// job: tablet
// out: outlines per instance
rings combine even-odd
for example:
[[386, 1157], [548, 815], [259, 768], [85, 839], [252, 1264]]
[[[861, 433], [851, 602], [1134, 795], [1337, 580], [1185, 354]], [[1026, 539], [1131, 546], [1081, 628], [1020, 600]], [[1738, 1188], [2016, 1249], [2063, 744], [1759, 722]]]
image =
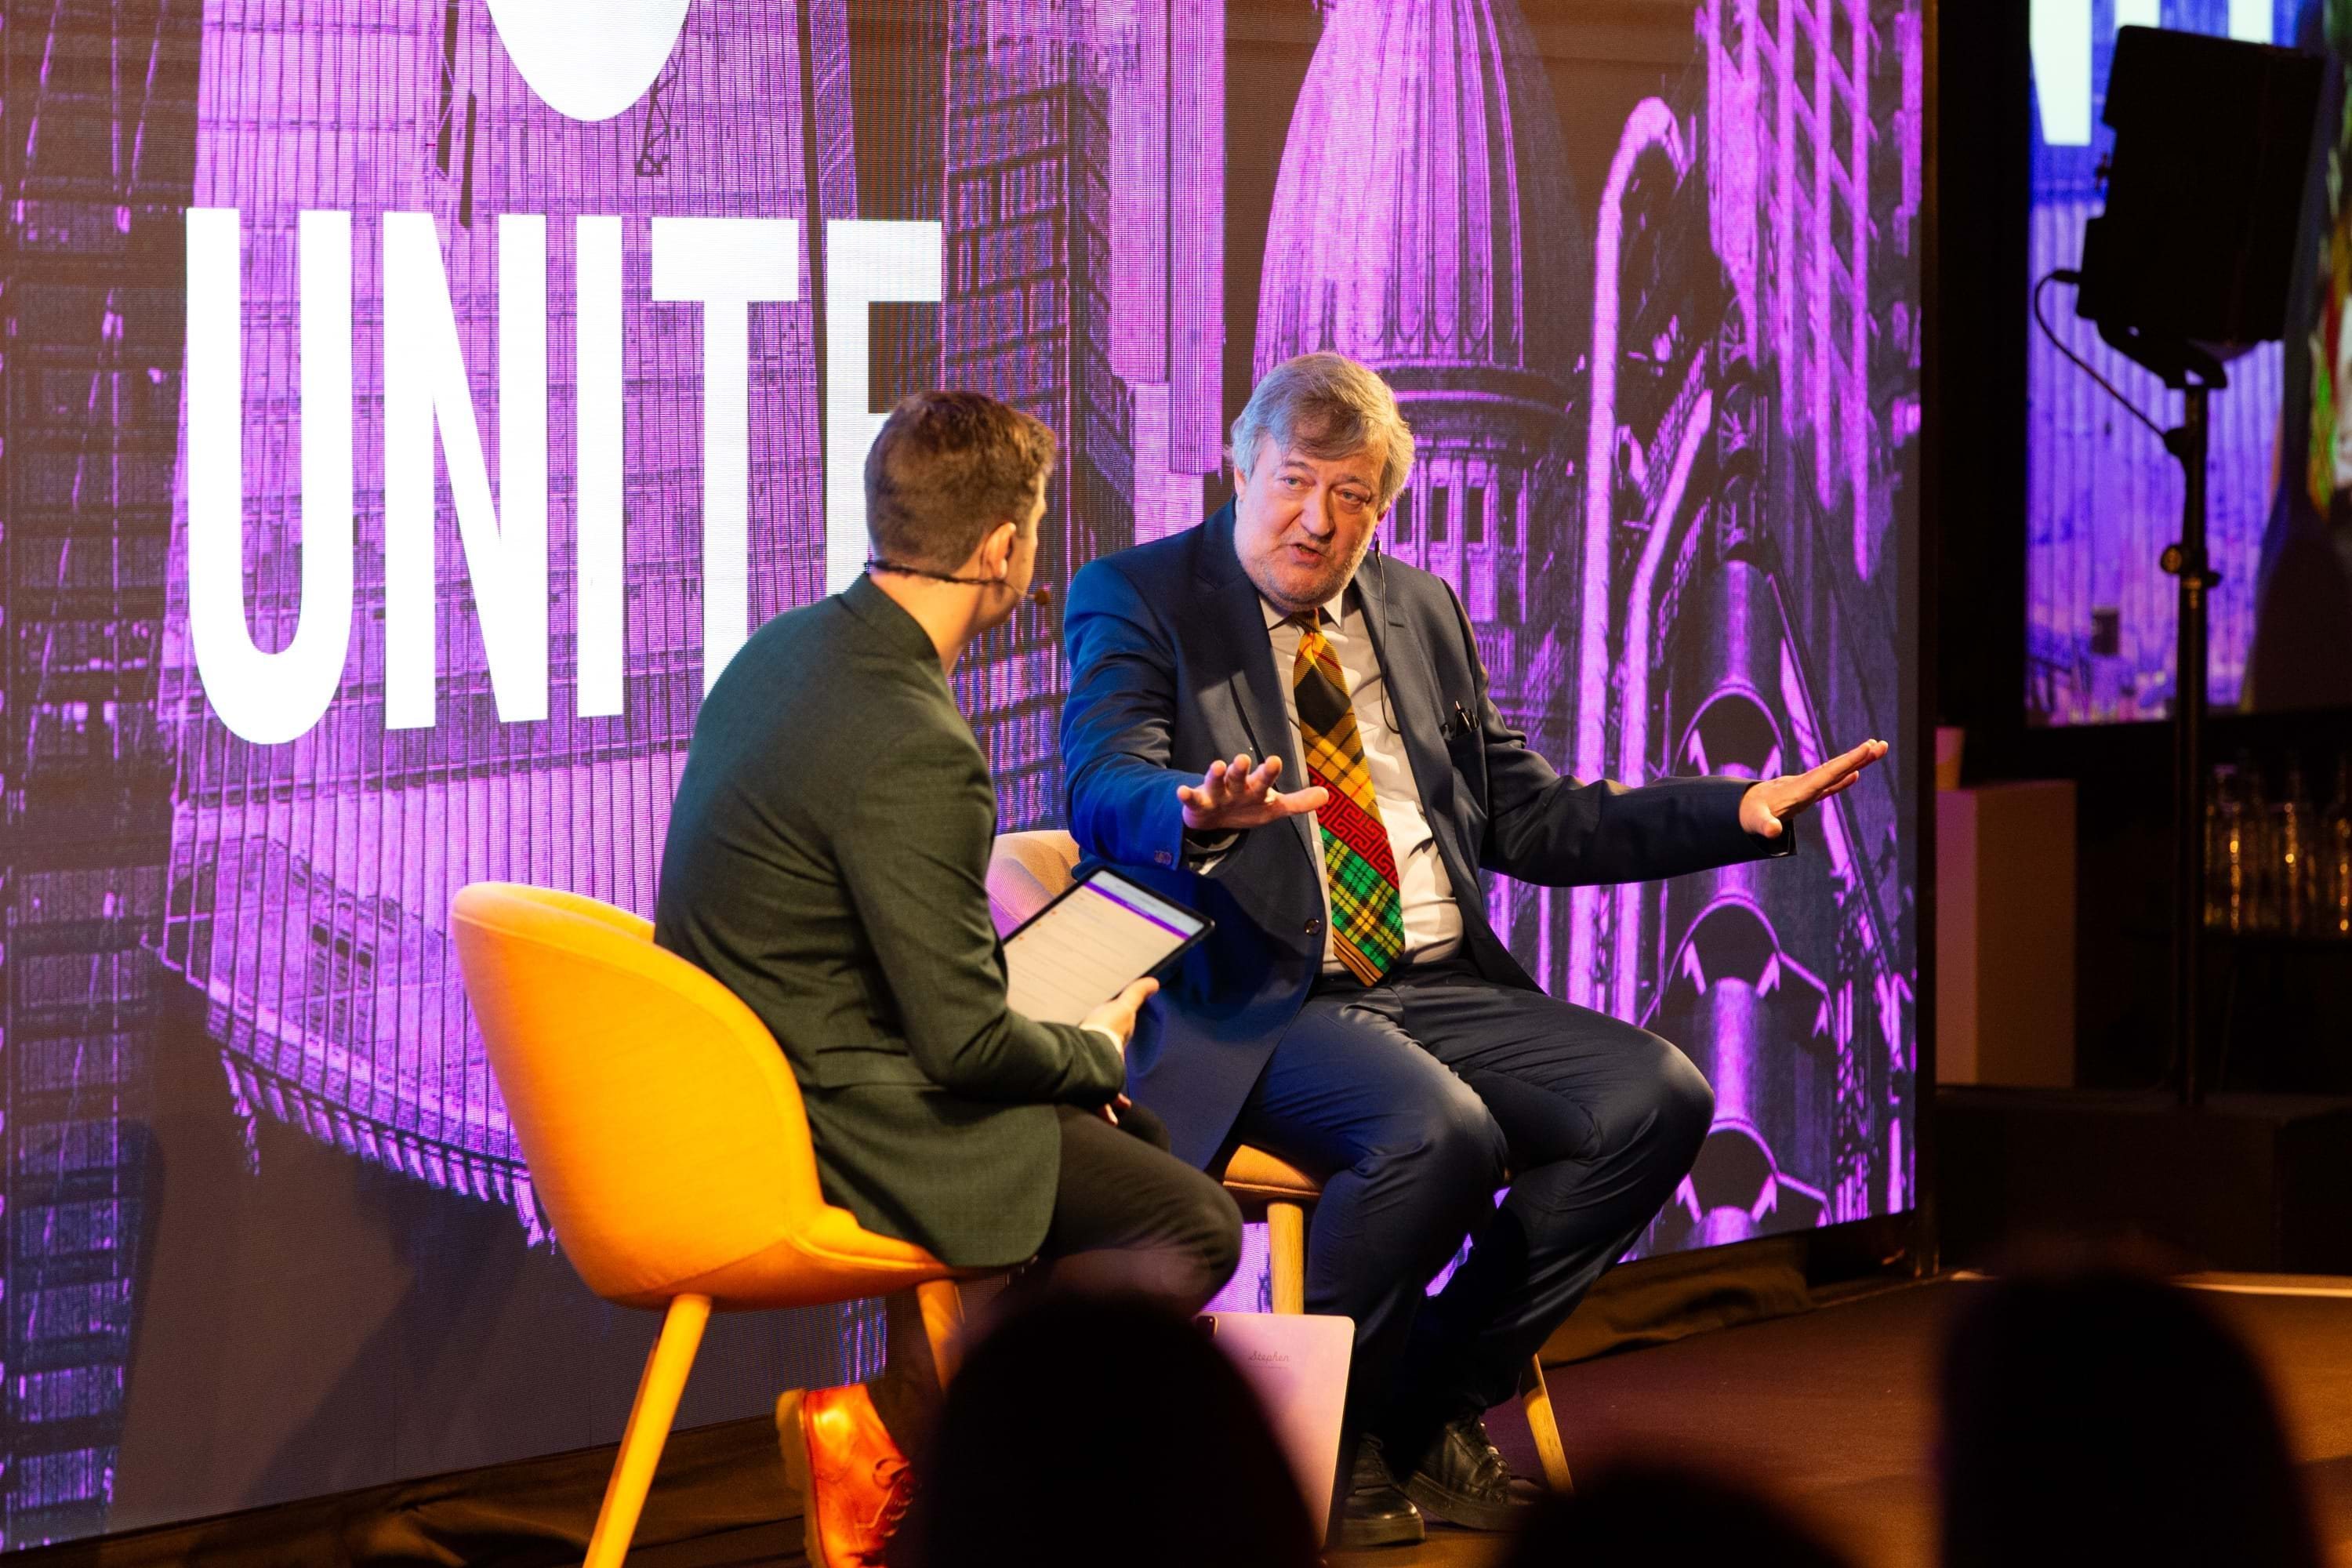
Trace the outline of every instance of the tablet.
[[1134, 982], [1168, 963], [1206, 935], [1213, 924], [1206, 917], [1156, 894], [1108, 868], [1095, 867], [1004, 940], [1010, 1007], [1042, 1022], [1076, 1024]]

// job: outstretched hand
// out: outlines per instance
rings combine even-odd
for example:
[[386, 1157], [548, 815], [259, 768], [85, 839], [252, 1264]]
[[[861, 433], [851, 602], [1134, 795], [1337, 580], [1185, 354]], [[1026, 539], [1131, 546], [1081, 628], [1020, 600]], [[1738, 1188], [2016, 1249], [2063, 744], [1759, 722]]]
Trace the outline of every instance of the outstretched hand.
[[1328, 803], [1328, 791], [1319, 786], [1283, 794], [1273, 787], [1284, 765], [1281, 757], [1270, 757], [1254, 768], [1246, 752], [1230, 761], [1213, 762], [1199, 785], [1179, 785], [1184, 826], [1196, 832], [1218, 833], [1243, 830], [1318, 809]]
[[1850, 787], [1865, 769], [1886, 755], [1889, 747], [1883, 741], [1872, 740], [1805, 773], [1780, 776], [1751, 785], [1742, 797], [1739, 814], [1741, 826], [1747, 833], [1770, 839], [1782, 836], [1785, 819]]

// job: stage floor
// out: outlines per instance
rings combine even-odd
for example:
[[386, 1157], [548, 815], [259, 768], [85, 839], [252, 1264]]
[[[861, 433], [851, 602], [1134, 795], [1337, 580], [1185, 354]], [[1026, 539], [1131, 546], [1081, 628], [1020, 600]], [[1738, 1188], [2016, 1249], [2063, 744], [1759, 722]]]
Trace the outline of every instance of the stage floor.
[[[1552, 1391], [1573, 1466], [1591, 1466], [1612, 1453], [1652, 1452], [1705, 1460], [1766, 1488], [1811, 1518], [1867, 1568], [1928, 1568], [1933, 1561], [1934, 1498], [1929, 1468], [1934, 1355], [1946, 1313], [1973, 1286], [1965, 1277], [1890, 1290], [1808, 1313], [1552, 1370]], [[2210, 1300], [2252, 1341], [2269, 1367], [2315, 1498], [2323, 1538], [2336, 1562], [2352, 1568], [2352, 1278], [2203, 1276]], [[796, 1521], [631, 1554], [637, 1568], [740, 1568], [800, 1563]], [[1436, 1527], [1423, 1547], [1334, 1554], [1334, 1568], [1477, 1568], [1500, 1557], [1497, 1539]], [[1496, 1417], [1496, 1436], [1508, 1449], [1525, 1444], [1524, 1426]]]

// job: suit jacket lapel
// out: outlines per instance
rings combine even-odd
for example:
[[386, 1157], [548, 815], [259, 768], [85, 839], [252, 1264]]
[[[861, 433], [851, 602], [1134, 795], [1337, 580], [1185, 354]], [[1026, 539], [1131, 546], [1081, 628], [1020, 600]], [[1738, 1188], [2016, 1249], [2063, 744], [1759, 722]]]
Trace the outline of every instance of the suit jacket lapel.
[[1444, 702], [1435, 679], [1436, 665], [1416, 625], [1405, 615], [1400, 598], [1387, 595], [1383, 568], [1369, 563], [1355, 576], [1367, 612], [1365, 616], [1426, 818], [1464, 917], [1465, 935], [1482, 929], [1486, 921], [1476, 846], [1466, 842], [1456, 810], [1455, 764], [1443, 741]]
[[1435, 665], [1400, 604], [1386, 593], [1385, 574], [1376, 560], [1370, 558], [1356, 573], [1355, 583], [1366, 610], [1366, 621], [1424, 811], [1434, 831], [1443, 813], [1449, 810], [1454, 787], [1452, 764], [1441, 740], [1444, 724], [1441, 699], [1434, 682]]
[[[1278, 787], [1286, 791], [1306, 787], [1304, 773], [1270, 647], [1262, 599], [1239, 562], [1233, 542], [1233, 510], [1230, 500], [1207, 524], [1213, 537], [1203, 542], [1203, 581], [1206, 628], [1249, 736], [1254, 759], [1280, 755], [1285, 763]], [[1309, 818], [1299, 816], [1289, 819], [1299, 844], [1311, 858], [1318, 856]]]

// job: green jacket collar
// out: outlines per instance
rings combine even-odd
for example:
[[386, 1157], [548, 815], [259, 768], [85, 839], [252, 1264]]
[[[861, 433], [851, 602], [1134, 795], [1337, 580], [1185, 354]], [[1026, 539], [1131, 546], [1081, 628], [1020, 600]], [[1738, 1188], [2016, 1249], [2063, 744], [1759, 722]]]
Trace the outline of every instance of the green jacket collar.
[[885, 639], [893, 648], [938, 668], [940, 653], [921, 624], [876, 584], [870, 575], [862, 574], [837, 596], [850, 612]]

